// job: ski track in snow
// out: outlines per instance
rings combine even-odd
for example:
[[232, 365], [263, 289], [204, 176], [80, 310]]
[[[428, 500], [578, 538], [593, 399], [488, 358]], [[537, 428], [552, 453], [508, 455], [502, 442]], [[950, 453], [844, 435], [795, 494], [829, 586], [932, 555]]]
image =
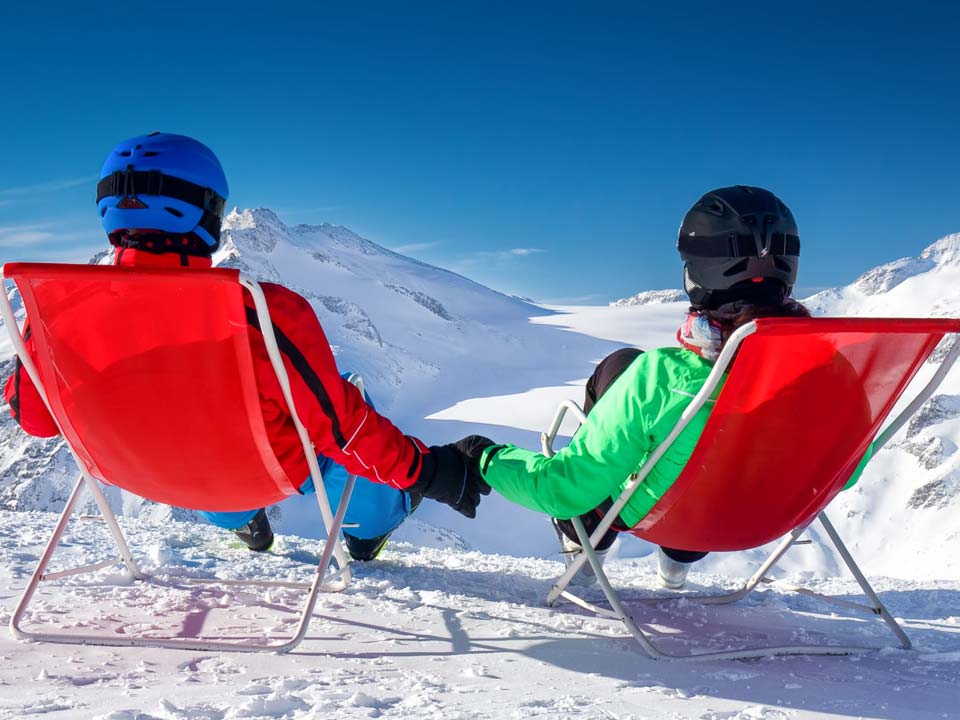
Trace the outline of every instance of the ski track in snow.
[[[567, 605], [551, 610], [542, 601], [562, 563], [393, 542], [378, 561], [357, 568], [353, 585], [343, 593], [322, 595], [305, 641], [289, 655], [93, 647], [16, 642], [6, 633], [0, 635], [0, 718], [41, 717], [125, 720], [152, 718], [737, 718], [743, 720], [822, 717], [954, 718], [960, 674], [960, 584], [878, 579], [876, 587], [895, 615], [906, 620], [916, 650], [884, 650], [861, 657], [789, 658], [684, 665], [646, 660], [620, 624], [589, 616]], [[220, 629], [248, 638], [292, 631], [301, 592], [292, 590], [246, 591], [222, 586], [211, 589], [186, 588], [178, 579], [201, 576], [308, 580], [322, 546], [315, 540], [282, 535], [269, 556], [253, 555], [210, 526], [125, 518], [122, 523], [146, 571], [157, 575], [156, 581], [135, 584], [121, 567], [100, 570], [91, 578], [70, 578], [44, 586], [27, 623], [41, 620], [62, 631], [124, 633], [135, 631], [194, 636]], [[892, 643], [880, 621], [832, 614], [832, 608], [812, 598], [767, 588], [737, 605], [710, 609], [685, 600], [668, 607], [640, 601], [665, 594], [654, 585], [653, 557], [611, 562], [612, 581], [624, 589], [628, 604], [672, 650], [688, 650], [694, 642], [719, 650], [747, 641], [806, 642], [831, 636], [836, 642]], [[44, 512], [0, 512], [7, 541], [0, 548], [0, 622], [6, 623], [56, 517]], [[98, 521], [73, 521], [57, 567], [103, 559], [112, 547], [107, 533]], [[806, 580], [813, 589], [853, 598], [857, 588], [851, 580]], [[692, 591], [731, 588], [730, 578], [693, 572]]]

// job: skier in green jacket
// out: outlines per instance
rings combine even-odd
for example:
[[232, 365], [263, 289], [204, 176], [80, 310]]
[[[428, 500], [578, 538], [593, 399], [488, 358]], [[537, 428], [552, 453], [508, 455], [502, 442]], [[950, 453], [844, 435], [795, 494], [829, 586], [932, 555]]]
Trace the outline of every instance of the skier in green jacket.
[[[468, 469], [509, 500], [552, 516], [566, 561], [570, 563], [581, 550], [570, 518], [579, 516], [591, 534], [633, 474], [666, 437], [707, 378], [725, 341], [736, 328], [758, 317], [810, 315], [803, 306], [789, 297], [797, 275], [800, 242], [797, 227], [790, 209], [771, 192], [757, 187], [735, 186], [710, 191], [685, 214], [677, 245], [684, 263], [684, 285], [691, 307], [677, 334], [679, 346], [652, 350], [622, 349], [602, 360], [587, 383], [584, 409], [588, 418], [567, 446], [551, 457], [511, 445], [498, 445], [476, 435], [457, 444], [468, 460]], [[705, 404], [648, 475], [596, 549], [602, 558], [620, 531], [634, 526], [649, 512], [679, 476], [703, 430], [710, 410]], [[690, 563], [705, 557], [704, 549], [660, 548], [659, 575], [662, 585], [676, 589], [683, 586]], [[574, 581], [586, 585], [596, 580], [588, 563]]]

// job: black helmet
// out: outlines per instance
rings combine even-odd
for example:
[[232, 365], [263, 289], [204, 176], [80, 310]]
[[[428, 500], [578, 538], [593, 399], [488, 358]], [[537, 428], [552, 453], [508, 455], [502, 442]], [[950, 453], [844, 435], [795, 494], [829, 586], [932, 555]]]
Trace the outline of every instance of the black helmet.
[[684, 262], [684, 288], [693, 307], [715, 307], [735, 299], [748, 299], [769, 304], [783, 300], [791, 291], [797, 276], [800, 244], [797, 226], [790, 209], [770, 191], [761, 188], [738, 185], [714, 190], [701, 197], [685, 216], [679, 231], [678, 248]]

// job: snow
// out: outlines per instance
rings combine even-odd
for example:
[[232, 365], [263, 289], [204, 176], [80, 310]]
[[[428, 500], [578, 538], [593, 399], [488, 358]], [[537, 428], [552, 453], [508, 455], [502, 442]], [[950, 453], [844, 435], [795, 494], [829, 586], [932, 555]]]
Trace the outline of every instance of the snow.
[[[0, 716], [131, 718], [531, 718], [674, 718], [951, 717], [960, 680], [960, 627], [954, 614], [960, 605], [960, 583], [877, 579], [876, 587], [895, 615], [905, 620], [917, 650], [874, 653], [860, 657], [790, 658], [685, 665], [648, 660], [619, 625], [566, 607], [546, 608], [542, 599], [562, 565], [558, 560], [525, 558], [391, 542], [381, 559], [358, 568], [353, 586], [344, 593], [321, 596], [306, 641], [290, 655], [240, 654], [22, 643], [0, 634]], [[158, 579], [143, 586], [115, 569], [100, 571], [92, 581], [74, 577], [42, 589], [37, 611], [28, 617], [62, 630], [202, 634], [218, 630], [250, 638], [291, 630], [300, 593], [288, 589], [256, 594], [225, 587], [208, 591], [185, 586], [180, 579], [208, 574], [226, 578], [307, 580], [321, 549], [316, 541], [287, 535], [267, 557], [233, 547], [225, 535], [202, 524], [124, 518], [123, 525], [135, 547], [154, 548], [141, 564]], [[652, 557], [610, 563], [612, 581], [623, 588], [629, 606], [675, 649], [688, 649], [693, 642], [723, 648], [751, 638], [787, 642], [818, 639], [828, 632], [836, 641], [888, 642], [879, 621], [835, 615], [823, 602], [767, 588], [739, 605], [711, 608], [690, 603], [649, 605], [643, 599], [665, 595], [654, 584]], [[51, 513], [0, 511], [8, 542], [0, 546], [1, 621], [6, 622], [55, 518]], [[62, 551], [68, 562], [104, 557], [111, 547], [105, 528], [75, 522]], [[856, 587], [851, 580], [804, 579], [814, 589], [854, 597]], [[692, 590], [729, 588], [730, 577], [693, 571]]]
[[624, 306], [645, 305], [653, 303], [686, 302], [687, 298], [683, 290], [676, 289], [669, 290], [651, 290], [643, 291], [627, 298], [621, 298], [609, 304], [612, 306]]
[[[393, 537], [380, 560], [359, 567], [347, 592], [321, 596], [305, 642], [290, 655], [255, 655], [22, 643], [0, 632], [0, 717], [127, 718], [739, 718], [744, 720], [818, 717], [955, 718], [960, 680], [960, 373], [954, 371], [916, 419], [872, 462], [859, 485], [833, 502], [830, 515], [893, 614], [905, 622], [914, 650], [886, 650], [858, 657], [790, 658], [688, 665], [649, 661], [620, 624], [569, 607], [545, 608], [544, 597], [561, 568], [548, 520], [493, 495], [484, 499], [475, 522], [428, 502]], [[687, 305], [668, 293], [641, 293], [644, 303], [602, 307], [538, 306], [386, 250], [337, 225], [287, 226], [269, 209], [231, 212], [217, 261], [298, 289], [315, 307], [343, 368], [361, 371], [379, 407], [406, 431], [440, 444], [473, 432], [535, 448], [561, 399], [582, 400], [582, 386], [593, 364], [619, 346], [670, 346]], [[301, 581], [309, 579], [323, 546], [314, 500], [298, 497], [270, 510], [279, 537], [271, 554], [253, 554], [231, 545], [231, 537], [174, 510], [109, 491], [141, 564], [158, 579], [139, 584], [118, 566], [44, 586], [27, 624], [43, 621], [63, 630], [204, 635], [218, 629], [248, 638], [291, 630], [301, 593], [286, 589], [254, 592], [227, 585], [204, 591], [181, 581], [198, 576]], [[618, 540], [607, 559], [611, 578], [642, 625], [674, 650], [731, 648], [750, 641], [793, 643], [830, 637], [834, 643], [894, 644], [881, 623], [770, 585], [731, 607], [651, 602], [667, 595], [656, 586], [653, 546], [631, 537]], [[0, 622], [6, 625], [66, 497], [74, 473], [61, 442], [25, 439], [0, 407]], [[870, 271], [849, 286], [822, 293], [807, 301], [819, 314], [960, 315], [960, 234], [942, 239], [919, 254]], [[859, 593], [818, 531], [810, 529], [807, 543], [790, 551], [775, 576], [853, 601]], [[722, 592], [753, 572], [765, 551], [712, 554], [690, 573], [691, 592]], [[102, 559], [110, 553], [110, 540], [98, 521], [73, 521], [56, 567]], [[2, 372], [10, 373], [9, 347], [2, 346]]]

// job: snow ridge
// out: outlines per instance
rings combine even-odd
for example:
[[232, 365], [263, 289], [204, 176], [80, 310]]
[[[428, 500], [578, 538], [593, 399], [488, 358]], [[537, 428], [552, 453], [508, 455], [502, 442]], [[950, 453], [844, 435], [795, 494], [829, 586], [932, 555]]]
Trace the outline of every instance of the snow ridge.
[[619, 299], [610, 303], [611, 307], [639, 306], [651, 304], [658, 304], [680, 302], [687, 302], [687, 297], [683, 290], [669, 289], [671, 290], [653, 290], [643, 291], [629, 297]]
[[[960, 577], [960, 564], [951, 558], [917, 562], [933, 547], [955, 547], [959, 539], [954, 529], [960, 525], [960, 383], [960, 367], [953, 368], [936, 395], [926, 402], [899, 435], [872, 460], [857, 489], [840, 495], [832, 505], [834, 518], [846, 514], [839, 524], [848, 537], [855, 536], [859, 550], [872, 559], [868, 566], [872, 571], [931, 578]], [[870, 270], [848, 286], [826, 290], [803, 301], [816, 315], [895, 317], [960, 317], [960, 234], [951, 234], [926, 247], [917, 257], [899, 259]], [[933, 364], [944, 357], [949, 341], [943, 342], [914, 382], [913, 392], [933, 374]]]

